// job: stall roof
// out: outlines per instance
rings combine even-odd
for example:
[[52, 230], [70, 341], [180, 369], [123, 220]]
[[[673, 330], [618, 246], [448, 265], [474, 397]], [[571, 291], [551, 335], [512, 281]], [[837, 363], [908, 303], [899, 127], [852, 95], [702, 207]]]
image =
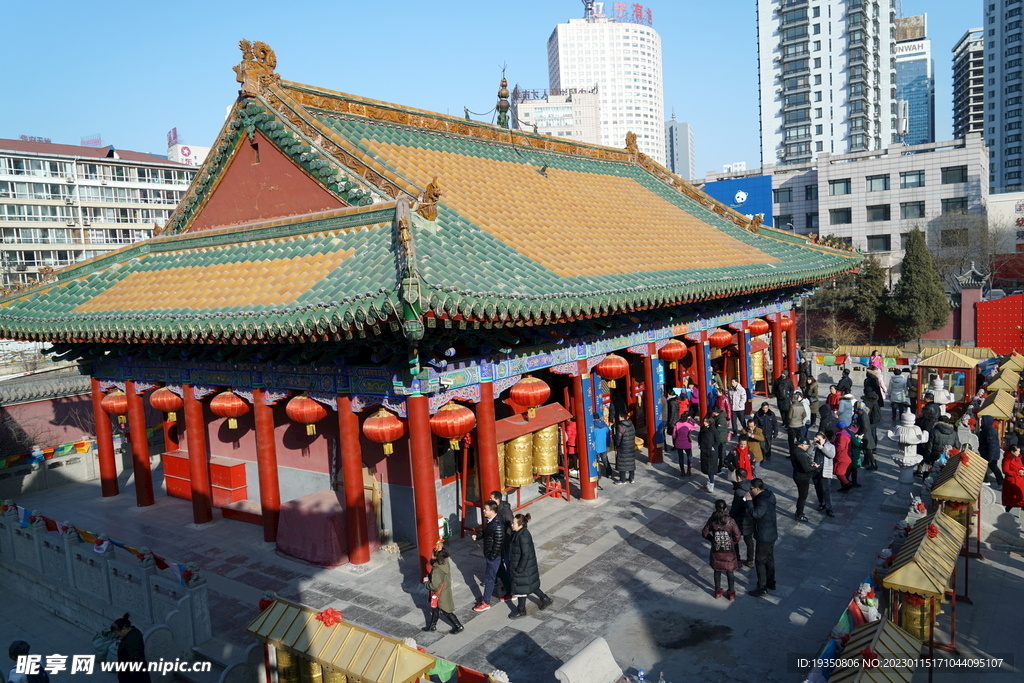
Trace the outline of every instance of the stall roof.
[[972, 358], [949, 349], [945, 349], [931, 357], [927, 357], [918, 363], [918, 367], [948, 368], [961, 369], [971, 369], [977, 366], [979, 359]]
[[974, 451], [968, 450], [950, 458], [935, 481], [931, 494], [932, 499], [958, 502], [971, 503], [976, 500], [983, 484], [988, 465], [987, 461]]
[[1008, 368], [1019, 372], [1024, 370], [1024, 355], [1014, 352], [1000, 365], [1000, 369], [1004, 369]]
[[[828, 679], [829, 683], [895, 683], [900, 682], [909, 683], [913, 678], [915, 670], [913, 667], [890, 667], [885, 664], [890, 663], [915, 660], [922, 649], [922, 643], [911, 635], [887, 619], [863, 624], [852, 632], [840, 658], [848, 663], [859, 662], [853, 666], [836, 667]], [[868, 648], [880, 661], [878, 666], [866, 666], [863, 651]]]
[[[965, 527], [942, 512], [936, 512], [921, 518], [915, 523], [889, 570], [881, 582], [883, 587], [911, 593], [926, 597], [944, 597], [966, 536]], [[928, 535], [928, 529], [933, 526], [939, 531], [935, 537]]]
[[841, 345], [836, 348], [832, 355], [844, 355], [856, 357], [866, 357], [871, 355], [873, 351], [878, 350], [882, 356], [887, 357], [899, 358], [904, 356], [904, 351], [896, 346], [870, 346]]
[[923, 348], [919, 355], [923, 358], [927, 358], [940, 353], [948, 348], [953, 351], [961, 355], [979, 360], [983, 360], [998, 357], [990, 347], [960, 347], [962, 346], [948, 347], [930, 346]]
[[400, 641], [345, 621], [327, 627], [317, 619], [318, 612], [302, 605], [278, 598], [247, 627], [248, 634], [262, 642], [287, 651], [366, 683], [412, 683], [435, 666], [435, 658], [405, 645]]
[[1019, 374], [1008, 368], [1003, 370], [989, 381], [986, 387], [988, 391], [993, 392], [1000, 390], [1011, 392], [1017, 391], [1021, 379]]

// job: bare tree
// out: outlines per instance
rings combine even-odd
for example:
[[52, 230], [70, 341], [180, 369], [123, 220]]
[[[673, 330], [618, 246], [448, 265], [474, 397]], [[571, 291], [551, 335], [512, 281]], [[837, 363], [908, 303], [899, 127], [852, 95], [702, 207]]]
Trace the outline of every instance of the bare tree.
[[972, 213], [953, 213], [938, 216], [929, 221], [927, 228], [928, 243], [936, 269], [944, 282], [951, 282], [952, 278], [968, 270], [972, 265], [984, 272], [990, 272], [994, 254], [1014, 252], [1016, 227], [1003, 221], [989, 220], [988, 215]]

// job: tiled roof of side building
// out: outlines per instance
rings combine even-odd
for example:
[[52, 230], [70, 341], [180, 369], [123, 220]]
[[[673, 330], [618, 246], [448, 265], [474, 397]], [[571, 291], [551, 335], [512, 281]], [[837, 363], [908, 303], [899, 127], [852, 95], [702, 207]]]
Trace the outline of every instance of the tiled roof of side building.
[[[97, 147], [89, 147], [56, 143], [35, 142], [12, 139], [0, 139], [0, 153], [20, 152], [43, 155], [78, 157], [89, 160], [109, 158], [108, 154], [109, 146]], [[164, 156], [115, 148], [117, 158], [110, 161], [123, 161], [157, 163], [169, 164], [188, 168], [188, 166], [168, 159]]]
[[[755, 225], [679, 180], [635, 151], [582, 145], [280, 81], [265, 65], [245, 60], [237, 69], [243, 92], [212, 151], [163, 236], [61, 272], [58, 282], [0, 300], [0, 336], [37, 339], [264, 339], [279, 335], [304, 336], [377, 326], [410, 318], [401, 306], [416, 289], [415, 315], [480, 320], [521, 320], [528, 324], [566, 318], [589, 317], [811, 284], [855, 268], [861, 257], [807, 242], [804, 238]], [[247, 142], [274, 145], [261, 153], [288, 157], [277, 169], [293, 169], [350, 208], [303, 215], [293, 203], [279, 202], [281, 219], [219, 228], [197, 219], [214, 198], [242, 176], [234, 166]], [[246, 77], [251, 69], [259, 70], [260, 79]], [[414, 211], [403, 225], [407, 203]]]

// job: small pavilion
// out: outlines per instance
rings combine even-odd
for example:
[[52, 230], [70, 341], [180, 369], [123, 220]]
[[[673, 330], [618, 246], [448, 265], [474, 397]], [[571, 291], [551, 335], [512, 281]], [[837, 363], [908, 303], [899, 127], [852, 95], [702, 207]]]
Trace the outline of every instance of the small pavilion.
[[526, 490], [539, 470], [537, 452], [529, 469], [529, 443], [546, 458], [574, 450], [580, 459], [579, 496], [597, 497], [592, 420], [607, 404], [632, 417], [652, 463], [661, 461], [664, 389], [689, 376], [706, 398], [711, 378], [710, 347], [736, 347], [734, 376], [751, 388], [751, 336], [771, 330], [772, 371], [783, 372], [784, 337], [791, 374], [796, 372], [793, 302], [820, 283], [858, 267], [860, 256], [761, 225], [705, 195], [639, 152], [633, 134], [616, 150], [507, 128], [508, 92], [503, 79], [498, 99], [499, 125], [490, 125], [282, 80], [273, 50], [264, 43], [241, 41], [243, 60], [234, 69], [241, 89], [207, 160], [163, 231], [151, 239], [71, 267], [0, 299], [0, 337], [52, 343], [56, 357], [81, 360], [91, 377], [103, 496], [118, 495], [111, 433], [123, 427], [131, 437], [137, 505], [154, 504], [147, 430], [163, 412], [165, 493], [191, 499], [193, 524], [213, 521], [213, 511], [262, 525], [265, 540], [283, 543], [289, 506], [327, 492], [344, 512], [334, 519], [345, 562], [366, 563], [379, 529], [416, 543], [424, 568], [439, 535], [439, 517], [456, 520], [504, 482]]

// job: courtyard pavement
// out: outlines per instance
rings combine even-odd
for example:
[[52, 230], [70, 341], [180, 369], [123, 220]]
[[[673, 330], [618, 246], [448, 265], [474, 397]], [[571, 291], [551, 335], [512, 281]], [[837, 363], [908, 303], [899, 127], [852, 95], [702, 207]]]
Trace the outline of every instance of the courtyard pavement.
[[[627, 671], [646, 670], [651, 681], [662, 671], [667, 682], [801, 681], [806, 671], [796, 667], [795, 658], [816, 656], [859, 583], [866, 577], [902, 514], [882, 511], [882, 504], [895, 488], [897, 472], [883, 438], [879, 472], [861, 472], [863, 487], [846, 494], [833, 493], [836, 518], [819, 513], [812, 488], [805, 524], [793, 519], [795, 492], [783, 439], [777, 439], [772, 460], [759, 473], [778, 498], [780, 538], [775, 550], [779, 588], [764, 599], [745, 595], [756, 582], [752, 568], [737, 571], [737, 601], [715, 600], [707, 544], [699, 535], [718, 497], [731, 502], [732, 485], [720, 480], [713, 495], [705, 490], [703, 477], [680, 478], [673, 453], [659, 466], [640, 462], [634, 485], [613, 486], [604, 479], [598, 502], [544, 500], [528, 507], [545, 589], [556, 601], [543, 613], [531, 602], [528, 617], [510, 621], [511, 606], [500, 603], [481, 615], [470, 611], [479, 596], [483, 562], [478, 546], [467, 537], [452, 539], [457, 612], [467, 631], [453, 637], [443, 623], [437, 633], [421, 633], [429, 600], [419, 581], [416, 553], [375, 552], [369, 565], [323, 570], [278, 557], [257, 526], [220, 518], [203, 529], [188, 528], [192, 508], [188, 502], [160, 495], [153, 507], [135, 508], [133, 487], [124, 480], [120, 497], [100, 499], [98, 483], [78, 484], [24, 496], [15, 502], [42, 513], [135, 545], [146, 545], [174, 562], [198, 561], [207, 574], [215, 637], [242, 650], [250, 643], [244, 629], [256, 615], [256, 604], [265, 589], [317, 609], [335, 607], [349, 619], [401, 638], [411, 637], [434, 654], [483, 671], [505, 670], [513, 683], [554, 681], [554, 670], [597, 635], [606, 637], [619, 664]], [[1017, 521], [996, 504], [996, 491], [985, 490], [984, 561], [972, 561], [969, 578], [973, 605], [957, 604], [957, 644], [964, 655], [1016, 656], [1016, 667], [986, 673], [982, 680], [992, 683], [1024, 680], [1024, 647], [1021, 643], [1020, 605], [1024, 604], [1024, 545]], [[71, 654], [69, 647], [85, 647], [91, 636], [19, 599], [4, 587], [4, 619], [0, 619], [0, 636], [11, 639], [30, 634], [34, 652]], [[935, 681], [965, 681], [963, 670], [935, 672]], [[892, 426], [886, 409], [879, 435]], [[927, 672], [919, 671], [914, 681], [926, 681]]]

